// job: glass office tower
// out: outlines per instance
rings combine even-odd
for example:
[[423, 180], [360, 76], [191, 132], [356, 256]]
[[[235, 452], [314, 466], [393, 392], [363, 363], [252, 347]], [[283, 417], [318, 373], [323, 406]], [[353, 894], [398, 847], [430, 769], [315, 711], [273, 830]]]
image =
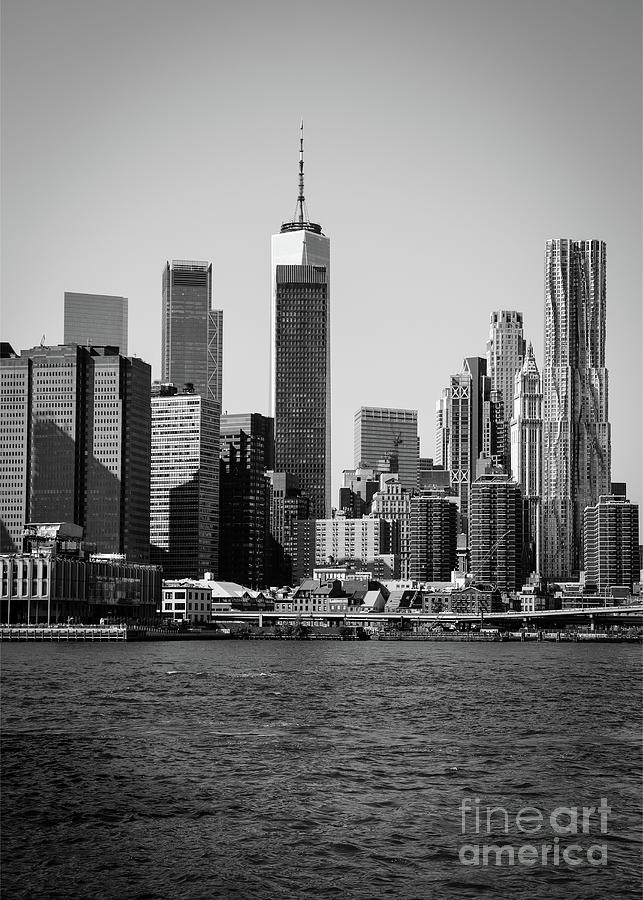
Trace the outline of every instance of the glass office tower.
[[206, 262], [196, 261], [173, 260], [171, 264], [167, 261], [162, 278], [162, 347], [161, 362], [163, 383], [173, 383], [179, 390], [190, 383], [195, 393], [221, 403], [222, 387], [223, 312], [212, 308], [212, 265]]
[[275, 433], [275, 469], [297, 476], [303, 494], [311, 499], [311, 517], [330, 518], [331, 508], [330, 430], [330, 239], [322, 233], [321, 226], [308, 220], [303, 191], [303, 125], [300, 141], [300, 169], [299, 192], [293, 221], [283, 223], [280, 233], [272, 236], [272, 306], [271, 313], [272, 339], [271, 343], [272, 357], [271, 400]]

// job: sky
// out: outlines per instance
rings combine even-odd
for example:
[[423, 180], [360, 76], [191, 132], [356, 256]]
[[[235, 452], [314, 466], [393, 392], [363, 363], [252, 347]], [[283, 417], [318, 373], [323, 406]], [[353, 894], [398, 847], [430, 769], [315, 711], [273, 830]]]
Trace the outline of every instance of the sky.
[[484, 356], [492, 310], [520, 309], [541, 369], [543, 348], [544, 249], [547, 238], [603, 239], [607, 242], [607, 360], [614, 481], [627, 481], [630, 499], [642, 502], [642, 441], [641, 3], [630, 0], [331, 0], [322, 2], [181, 0], [1, 0], [2, 132], [1, 335], [17, 349], [62, 342], [64, 291], [114, 294], [129, 297], [129, 350], [160, 375], [161, 271], [168, 258], [210, 260], [214, 270], [213, 306], [224, 310], [223, 411], [269, 413], [270, 237], [293, 215], [297, 194], [299, 122], [305, 120], [306, 197], [309, 214], [331, 239], [332, 464], [334, 505], [342, 470], [353, 465], [353, 415], [361, 405], [417, 409], [422, 456], [434, 456], [435, 401], [466, 356]]

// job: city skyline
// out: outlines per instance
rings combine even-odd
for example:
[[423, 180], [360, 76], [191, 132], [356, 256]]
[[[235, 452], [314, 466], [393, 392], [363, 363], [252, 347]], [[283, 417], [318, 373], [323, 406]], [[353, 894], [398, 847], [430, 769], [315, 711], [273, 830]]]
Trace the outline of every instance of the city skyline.
[[[86, 10], [64, 3], [37, 9], [9, 3], [3, 8], [3, 336], [18, 350], [35, 345], [44, 332], [47, 345], [61, 343], [64, 291], [109, 293], [130, 298], [130, 351], [145, 360], [158, 378], [161, 323], [158, 272], [166, 258], [207, 259], [213, 262], [213, 302], [227, 316], [223, 408], [233, 412], [269, 412], [269, 239], [291, 208], [298, 122], [306, 119], [308, 201], [312, 217], [333, 236], [332, 366], [333, 499], [342, 469], [350, 465], [353, 411], [362, 405], [417, 408], [422, 456], [433, 456], [434, 403], [464, 356], [483, 356], [489, 313], [504, 308], [523, 312], [525, 339], [533, 343], [539, 370], [543, 366], [544, 245], [549, 238], [601, 239], [607, 243], [607, 339], [614, 478], [627, 482], [631, 500], [641, 502], [640, 404], [631, 404], [632, 382], [640, 386], [640, 10], [636, 4], [540, 4], [518, 10], [513, 3], [491, 2], [478, 5], [408, 4], [364, 18], [361, 3], [342, 13], [332, 4], [311, 55], [321, 65], [331, 47], [337, 64], [313, 87], [295, 86], [278, 72], [289, 42], [309, 28], [309, 12], [290, 22], [290, 3], [261, 13], [244, 43], [243, 4], [238, 11], [187, 4], [204, 19], [201, 40], [212, 40], [220, 52], [217, 62], [192, 64], [174, 85], [175, 66], [200, 57], [168, 5], [154, 4], [154, 15], [130, 22], [127, 34], [120, 33], [125, 4]], [[207, 100], [220, 123], [203, 125], [209, 140], [157, 139], [167, 104], [195, 88], [186, 108]], [[566, 103], [549, 99], [559, 82], [577, 94], [574, 116], [600, 120], [603, 139], [590, 148], [569, 129]], [[78, 40], [79, 34], [105, 33], [122, 51], [122, 72], [108, 65], [113, 49], [106, 55]], [[211, 89], [222, 69], [242, 75], [229, 99]], [[96, 205], [104, 215], [87, 230], [85, 217]], [[164, 70], [169, 35], [178, 62]], [[75, 139], [73, 159], [63, 157], [64, 136]], [[34, 252], [40, 260], [36, 272], [23, 278]], [[284, 101], [264, 108], [263, 97], [277, 93]], [[545, 29], [555, 9], [557, 40]], [[355, 372], [356, 340], [361, 348], [362, 373]], [[152, 27], [139, 58], [141, 27]], [[483, 24], [488, 27], [486, 48], [477, 39]], [[87, 70], [86, 84], [75, 78], [78, 66]], [[239, 58], [220, 45], [222, 33]], [[393, 338], [377, 364], [376, 350]], [[538, 48], [547, 38], [547, 62]], [[559, 135], [553, 152], [549, 134]], [[120, 130], [130, 140], [114, 141]]]

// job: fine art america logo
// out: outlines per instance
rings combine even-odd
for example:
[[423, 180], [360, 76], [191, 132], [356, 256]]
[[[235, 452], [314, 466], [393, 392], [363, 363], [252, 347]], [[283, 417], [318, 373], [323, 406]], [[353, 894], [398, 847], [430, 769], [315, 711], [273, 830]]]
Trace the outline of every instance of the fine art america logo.
[[[572, 867], [587, 865], [597, 867], [607, 865], [607, 845], [600, 842], [599, 835], [607, 835], [607, 820], [611, 810], [605, 798], [601, 798], [600, 805], [576, 807], [560, 806], [547, 813], [534, 807], [522, 807], [514, 814], [500, 806], [480, 806], [480, 798], [463, 798], [460, 805], [461, 821], [461, 832], [471, 843], [462, 843], [458, 853], [460, 864], [468, 866], [555, 866], [566, 865]], [[491, 835], [500, 833], [512, 837], [505, 842], [491, 842]]]

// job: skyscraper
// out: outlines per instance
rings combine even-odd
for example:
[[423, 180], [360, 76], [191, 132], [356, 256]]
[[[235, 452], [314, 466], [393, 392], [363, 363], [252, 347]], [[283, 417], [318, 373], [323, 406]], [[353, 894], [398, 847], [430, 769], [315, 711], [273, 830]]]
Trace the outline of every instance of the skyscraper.
[[222, 367], [223, 311], [212, 309], [212, 265], [206, 262], [178, 260], [173, 260], [171, 264], [167, 261], [162, 278], [162, 382], [175, 384], [181, 390], [186, 384], [192, 384], [196, 394], [208, 399], [212, 399], [220, 404], [222, 400]]
[[584, 557], [585, 585], [595, 587], [600, 592], [615, 586], [627, 586], [631, 592], [634, 583], [640, 581], [639, 530], [638, 524], [639, 512], [638, 504], [632, 504], [623, 496], [600, 496], [598, 503], [584, 510]]
[[311, 516], [322, 518], [330, 516], [331, 503], [330, 432], [330, 308], [329, 303], [330, 239], [322, 234], [321, 226], [309, 221], [304, 195], [303, 148], [303, 122], [300, 139], [299, 189], [293, 221], [284, 223], [279, 234], [272, 236], [272, 268], [271, 345], [272, 359], [271, 402], [275, 433], [275, 470], [296, 475], [302, 492], [311, 499]]
[[401, 485], [408, 491], [417, 490], [418, 482], [419, 456], [419, 443], [417, 423], [417, 410], [362, 407], [356, 411], [354, 418], [354, 467], [376, 467], [380, 460], [386, 459], [390, 460], [390, 470], [399, 472]]
[[470, 527], [471, 571], [477, 580], [490, 583], [502, 591], [517, 591], [523, 584], [523, 520], [522, 497], [520, 487], [505, 474], [482, 475], [472, 484], [470, 494]]
[[[282, 585], [293, 585], [293, 570], [297, 555], [297, 538], [298, 522], [309, 519], [310, 500], [302, 494], [295, 477], [287, 473], [273, 472], [267, 472], [270, 483], [270, 509], [271, 557], [270, 564], [271, 584]], [[313, 529], [312, 552], [312, 562], [314, 562], [314, 527]]]
[[585, 507], [594, 505], [600, 496], [610, 494], [610, 428], [608, 420], [608, 373], [605, 367], [606, 275], [606, 247], [604, 241], [556, 239], [547, 241], [545, 263], [545, 354], [543, 374], [543, 474], [542, 500], [543, 575], [552, 578], [568, 578], [578, 574], [582, 563], [583, 514]]
[[410, 501], [410, 577], [416, 581], [450, 581], [452, 571], [457, 565], [457, 507], [454, 499], [448, 499], [442, 491], [427, 490], [414, 495]]
[[17, 355], [9, 343], [0, 344], [0, 552], [11, 553], [21, 551], [23, 528], [28, 519], [31, 400], [31, 362], [28, 357]]
[[268, 549], [270, 542], [270, 482], [265, 472], [273, 469], [273, 420], [258, 413], [225, 414], [221, 418], [220, 484], [220, 535], [219, 576], [221, 580], [236, 582], [252, 588], [264, 588], [268, 585], [270, 570]]
[[535, 360], [531, 343], [529, 343], [523, 365], [515, 375], [513, 417], [511, 421], [511, 467], [512, 477], [521, 486], [525, 507], [525, 541], [528, 546], [530, 561], [530, 570], [540, 574], [541, 556], [541, 512], [540, 508], [542, 487], [542, 395], [540, 375]]
[[509, 423], [513, 413], [514, 379], [515, 375], [522, 365], [525, 351], [525, 342], [523, 336], [523, 313], [507, 310], [500, 310], [491, 313], [490, 319], [489, 338], [487, 345], [487, 373], [490, 378], [490, 392], [497, 391], [502, 405], [501, 420], [507, 425], [504, 430], [502, 452], [504, 465], [509, 472], [510, 458]]
[[127, 356], [128, 348], [128, 301], [125, 297], [95, 294], [64, 292], [64, 344], [75, 344], [117, 347], [121, 356]]
[[152, 562], [162, 566], [165, 578], [202, 578], [207, 570], [218, 575], [219, 523], [219, 431], [220, 407], [217, 401], [191, 392], [178, 393], [174, 385], [161, 385], [158, 394], [151, 397], [152, 423], [151, 496], [150, 507], [150, 535]]
[[383, 552], [393, 553], [396, 558], [395, 565], [396, 575], [404, 579], [409, 578], [410, 564], [410, 506], [412, 492], [404, 488], [400, 480], [399, 473], [389, 473], [380, 475], [380, 483], [379, 490], [373, 495], [371, 505], [372, 514], [387, 522], [389, 526], [388, 540]]
[[440, 398], [436, 403], [435, 434], [435, 452], [434, 463], [448, 469], [450, 460], [450, 439], [449, 420], [450, 394], [450, 387], [442, 389]]
[[448, 467], [451, 473], [451, 481], [453, 492], [460, 500], [460, 530], [468, 534], [469, 490], [475, 478], [478, 458], [483, 449], [483, 409], [485, 397], [488, 393], [489, 380], [486, 375], [486, 360], [478, 357], [464, 358], [462, 372], [452, 376], [448, 395], [449, 451]]
[[84, 528], [85, 540], [100, 552], [125, 554], [131, 562], [149, 562], [150, 366], [138, 359], [124, 358], [114, 347], [84, 347], [80, 345], [62, 345], [51, 347], [40, 346], [22, 352], [21, 357], [2, 358], [3, 399], [8, 413], [1, 426], [10, 457], [9, 479], [2, 494], [3, 546], [19, 550], [19, 537], [25, 522], [71, 522]]

